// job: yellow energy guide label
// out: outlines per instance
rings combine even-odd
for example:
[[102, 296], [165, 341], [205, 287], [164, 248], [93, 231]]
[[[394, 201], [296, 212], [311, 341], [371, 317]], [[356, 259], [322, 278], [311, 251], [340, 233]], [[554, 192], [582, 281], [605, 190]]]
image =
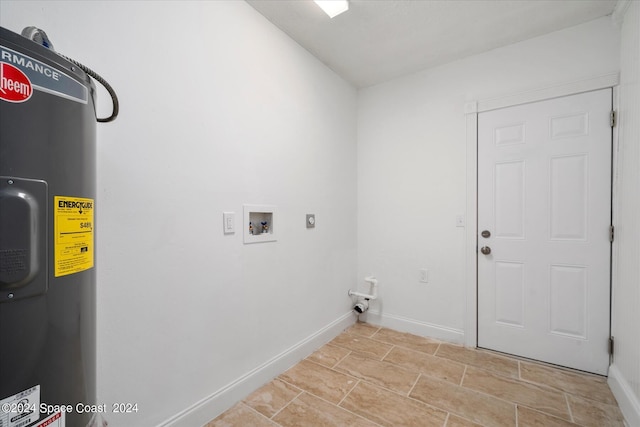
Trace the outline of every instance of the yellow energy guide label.
[[80, 272], [94, 267], [94, 200], [85, 198], [54, 196], [54, 229], [55, 277], [58, 277]]

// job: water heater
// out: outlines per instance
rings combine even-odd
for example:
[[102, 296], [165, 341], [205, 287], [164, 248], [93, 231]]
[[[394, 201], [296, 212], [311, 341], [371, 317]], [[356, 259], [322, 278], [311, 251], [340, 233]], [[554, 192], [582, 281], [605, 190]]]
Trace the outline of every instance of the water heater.
[[[96, 230], [96, 131], [95, 88], [90, 77], [91, 70], [55, 52], [44, 32], [31, 28], [31, 37], [0, 28], [0, 427], [14, 427], [47, 425], [86, 426], [95, 415], [96, 393], [96, 285], [95, 252]], [[117, 105], [114, 97], [114, 114], [110, 120], [117, 114]]]

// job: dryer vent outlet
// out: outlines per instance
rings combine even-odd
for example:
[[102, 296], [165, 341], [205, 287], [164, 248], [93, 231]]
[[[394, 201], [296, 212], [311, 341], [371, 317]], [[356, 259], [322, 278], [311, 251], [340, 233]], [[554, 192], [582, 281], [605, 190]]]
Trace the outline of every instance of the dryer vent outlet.
[[353, 310], [359, 314], [361, 314], [367, 311], [369, 307], [369, 304], [367, 300], [363, 300], [358, 302], [354, 305]]

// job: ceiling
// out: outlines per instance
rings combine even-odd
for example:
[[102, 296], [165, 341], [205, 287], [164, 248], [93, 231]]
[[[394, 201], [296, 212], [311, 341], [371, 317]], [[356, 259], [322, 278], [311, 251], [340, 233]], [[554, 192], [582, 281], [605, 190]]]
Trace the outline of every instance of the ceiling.
[[613, 13], [617, 0], [443, 0], [350, 0], [350, 9], [332, 20], [311, 0], [245, 0], [255, 9], [342, 77], [359, 88], [377, 84], [404, 75], [551, 32], [583, 23]]

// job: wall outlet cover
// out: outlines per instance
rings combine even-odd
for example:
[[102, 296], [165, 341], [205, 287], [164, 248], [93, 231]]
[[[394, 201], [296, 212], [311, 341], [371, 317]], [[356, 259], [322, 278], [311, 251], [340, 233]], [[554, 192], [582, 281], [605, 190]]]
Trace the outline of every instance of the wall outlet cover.
[[316, 222], [315, 218], [315, 214], [306, 214], [306, 228], [315, 228], [315, 224]]
[[422, 283], [428, 283], [428, 270], [426, 269], [420, 269], [419, 272], [419, 281]]

